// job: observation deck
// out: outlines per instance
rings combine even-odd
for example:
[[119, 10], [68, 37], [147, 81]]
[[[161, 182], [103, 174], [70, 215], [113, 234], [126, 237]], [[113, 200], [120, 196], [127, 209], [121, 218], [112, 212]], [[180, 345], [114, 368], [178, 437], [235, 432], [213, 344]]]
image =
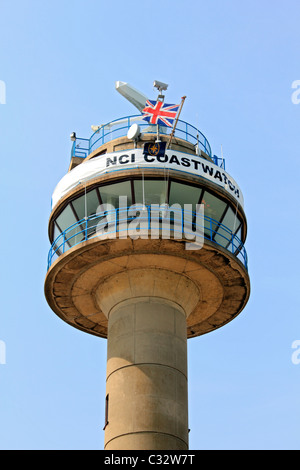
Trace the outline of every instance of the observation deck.
[[[250, 293], [247, 252], [244, 245], [247, 234], [247, 223], [242, 192], [237, 183], [225, 169], [225, 162], [213, 154], [207, 139], [197, 128], [183, 121], [179, 121], [170, 145], [170, 128], [159, 128], [159, 140], [166, 143], [166, 151], [161, 155], [147, 155], [144, 151], [145, 143], [157, 141], [157, 126], [150, 125], [135, 115], [118, 119], [102, 126], [88, 139], [77, 138], [74, 134], [69, 170], [57, 185], [52, 196], [52, 210], [49, 222], [49, 235], [51, 246], [48, 256], [46, 297], [53, 310], [66, 321], [80, 329], [105, 338], [107, 334], [107, 314], [104, 304], [95, 308], [98, 303], [94, 293], [98, 288], [87, 274], [84, 282], [80, 280], [81, 265], [93, 272], [98, 285], [106, 283], [106, 267], [111, 276], [131, 276], [136, 269], [143, 274], [151, 271], [150, 279], [161, 274], [167, 269], [165, 276], [180, 275], [192, 283], [195, 296], [192, 310], [187, 319], [187, 336], [191, 337], [206, 333], [230, 321], [243, 309]], [[137, 139], [128, 139], [128, 131], [134, 123], [139, 125], [141, 131]], [[202, 233], [202, 249], [193, 248], [193, 236]], [[60, 295], [62, 281], [73, 286], [66, 296]], [[120, 292], [120, 298], [136, 295], [124, 288]], [[167, 236], [162, 233], [167, 213], [169, 226]], [[82, 292], [87, 302], [86, 307], [80, 300]], [[101, 293], [103, 300], [108, 294], [106, 290]], [[165, 292], [159, 292], [159, 297], [163, 297]], [[140, 291], [149, 292], [141, 286]], [[204, 211], [200, 213], [199, 207], [203, 207]], [[153, 205], [158, 209], [153, 212]], [[199, 294], [205, 289], [206, 294]]]
[[[111, 163], [109, 167], [105, 167], [105, 175], [117, 171], [112, 159], [122, 151], [123, 162], [118, 166], [118, 171], [123, 170], [124, 155], [124, 151], [141, 148], [147, 140], [154, 140], [157, 136], [157, 126], [145, 122], [139, 114], [120, 118], [100, 126], [89, 139], [79, 138], [74, 134], [71, 152], [71, 162], [68, 174], [62, 179], [70, 181], [61, 189], [59, 184], [54, 193], [53, 206], [67, 193], [78, 187], [84, 181], [92, 179], [99, 169], [101, 160], [108, 158]], [[95, 201], [92, 209], [82, 217], [82, 211], [77, 211], [74, 202], [71, 206], [75, 218], [69, 226], [56, 223], [54, 233], [49, 234], [53, 240], [48, 257], [48, 270], [54, 260], [69, 249], [81, 243], [97, 236], [97, 228], [103, 217], [95, 212]], [[178, 120], [172, 142], [171, 149], [193, 155], [196, 160], [192, 160], [194, 169], [198, 170], [199, 164], [204, 170], [204, 177], [211, 176], [213, 172], [212, 167], [208, 167], [206, 162], [212, 162], [219, 170], [225, 171], [225, 160], [212, 154], [211, 147], [207, 139], [201, 131], [192, 125], [184, 121]], [[206, 214], [201, 222], [205, 227], [204, 238], [227, 249], [239, 259], [247, 270], [248, 263], [246, 250], [241, 239], [245, 237], [240, 220], [235, 222], [233, 227], [226, 225], [225, 212], [228, 220], [228, 207], [224, 206], [217, 219]], [[122, 224], [130, 207], [120, 210], [116, 209], [115, 220], [115, 233], [119, 233], [119, 228]], [[128, 131], [133, 124], [138, 124], [141, 130], [140, 138], [134, 143], [127, 138]], [[171, 129], [167, 127], [159, 127], [160, 140], [165, 141], [170, 140]], [[140, 220], [147, 223], [149, 232], [151, 228], [151, 208], [149, 204], [144, 206], [147, 214]], [[135, 203], [138, 199], [137, 190], [132, 183], [130, 194], [125, 191], [130, 201]], [[241, 199], [237, 202], [243, 205], [242, 195], [235, 182], [233, 183], [224, 174], [227, 183], [238, 192]], [[101, 204], [105, 198], [99, 194], [99, 188], [96, 189], [97, 194], [96, 203]], [[180, 227], [171, 233], [173, 237], [179, 234]], [[91, 205], [89, 194], [85, 194], [85, 201]], [[190, 211], [190, 218], [195, 220], [196, 212]], [[179, 172], [185, 172], [186, 167], [180, 167]], [[65, 226], [63, 230], [57, 229], [58, 225]], [[169, 194], [165, 199], [170, 202], [170, 187]], [[79, 173], [77, 177], [71, 178], [75, 172]], [[191, 231], [197, 230], [195, 223]], [[75, 169], [85, 161], [85, 165]], [[184, 235], [183, 227], [180, 235]], [[165, 159], [159, 162], [165, 164]], [[203, 194], [201, 202], [205, 201]], [[185, 158], [185, 165], [189, 164]], [[170, 219], [171, 224], [175, 221]]]

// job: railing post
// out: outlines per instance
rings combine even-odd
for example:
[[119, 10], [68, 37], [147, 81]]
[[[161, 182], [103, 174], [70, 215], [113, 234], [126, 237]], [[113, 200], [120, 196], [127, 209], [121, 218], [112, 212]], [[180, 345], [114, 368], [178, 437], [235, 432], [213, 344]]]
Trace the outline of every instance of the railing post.
[[[145, 207], [147, 207], [148, 215], [148, 231], [152, 230], [151, 229], [151, 223], [150, 210], [151, 206], [149, 205], [147, 206]], [[149, 237], [149, 234], [148, 235]]]
[[213, 241], [212, 226], [212, 220], [210, 217], [210, 237], [211, 241]]
[[75, 147], [76, 141], [74, 141], [72, 145], [71, 153], [71, 157], [74, 157], [75, 155]]
[[65, 251], [65, 237], [66, 239], [65, 234], [65, 230], [63, 233], [63, 254]]
[[86, 217], [85, 220], [85, 241], [87, 240], [88, 236], [88, 217]]

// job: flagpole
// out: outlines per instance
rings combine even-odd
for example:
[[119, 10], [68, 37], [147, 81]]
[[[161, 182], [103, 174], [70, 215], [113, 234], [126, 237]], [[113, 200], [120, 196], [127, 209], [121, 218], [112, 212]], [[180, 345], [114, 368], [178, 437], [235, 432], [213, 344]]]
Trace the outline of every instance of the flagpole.
[[[157, 102], [160, 101], [163, 103], [164, 103], [164, 95], [162, 95], [162, 90], [160, 89], [159, 88], [160, 94], [158, 95]], [[160, 142], [159, 127], [158, 121], [157, 123], [157, 135], [156, 142]]]
[[160, 142], [159, 131], [159, 124], [157, 124], [157, 137], [156, 142]]
[[179, 118], [184, 102], [186, 98], [186, 96], [183, 96], [182, 99], [179, 111], [177, 115], [176, 120], [173, 127], [167, 147], [168, 148], [169, 148], [173, 137], [175, 132], [175, 129], [177, 125]]

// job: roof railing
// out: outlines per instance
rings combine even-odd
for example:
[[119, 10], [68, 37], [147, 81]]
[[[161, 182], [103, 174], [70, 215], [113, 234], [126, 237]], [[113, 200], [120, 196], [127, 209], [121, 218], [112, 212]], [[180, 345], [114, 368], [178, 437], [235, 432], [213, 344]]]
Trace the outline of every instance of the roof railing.
[[[71, 157], [76, 157], [85, 158], [96, 149], [105, 144], [117, 138], [126, 136], [133, 123], [138, 123], [143, 133], [157, 134], [157, 126], [149, 124], [149, 123], [142, 119], [142, 115], [133, 115], [120, 118], [103, 125], [101, 125], [97, 131], [93, 133], [90, 139], [76, 138], [73, 143], [71, 153]], [[216, 162], [220, 162], [217, 156], [212, 156], [212, 153], [210, 145], [204, 134], [195, 127], [184, 121], [178, 120], [174, 136], [193, 144], [198, 151], [202, 150], [205, 153]], [[173, 129], [163, 126], [159, 126], [159, 133], [162, 135], [170, 135]], [[222, 164], [216, 163], [219, 167]]]

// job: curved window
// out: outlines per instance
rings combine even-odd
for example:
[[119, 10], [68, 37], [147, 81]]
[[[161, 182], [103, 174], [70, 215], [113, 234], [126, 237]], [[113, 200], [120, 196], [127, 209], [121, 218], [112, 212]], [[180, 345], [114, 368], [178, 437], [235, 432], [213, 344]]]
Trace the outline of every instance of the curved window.
[[168, 182], [163, 180], [147, 180], [149, 179], [144, 180], [134, 180], [134, 197], [135, 203], [146, 204], [146, 205], [157, 204], [163, 204], [167, 202], [168, 198]]
[[56, 221], [59, 227], [62, 231], [66, 230], [69, 227], [77, 222], [77, 219], [74, 214], [70, 205], [71, 204], [68, 204], [61, 214], [57, 217]]
[[72, 206], [78, 220], [79, 221], [90, 215], [97, 213], [98, 206], [100, 205], [100, 198], [97, 189], [87, 192], [87, 194], [80, 197], [72, 201]]
[[100, 197], [101, 195], [101, 200], [103, 204], [110, 204], [116, 208], [119, 207], [119, 196], [127, 197], [127, 204], [128, 206], [132, 205], [132, 196], [131, 181], [124, 181], [126, 182], [121, 182], [109, 185], [104, 185], [106, 186], [99, 187]]
[[218, 226], [218, 222], [222, 222], [223, 215], [227, 208], [227, 204], [226, 203], [207, 191], [205, 191], [202, 198], [201, 202], [204, 206], [204, 215], [208, 217], [205, 220], [204, 226], [206, 235], [210, 234], [211, 232], [216, 230]]
[[[199, 185], [186, 184], [179, 180], [164, 178], [132, 178], [132, 179], [110, 184], [106, 184], [90, 190], [69, 202], [57, 217], [53, 223], [52, 241], [58, 240], [53, 249], [59, 254], [86, 239], [96, 234], [96, 228], [100, 217], [95, 214], [99, 213], [101, 204], [110, 204], [116, 210], [119, 206], [119, 197], [123, 195], [122, 208], [125, 200], [127, 207], [138, 203], [147, 205], [156, 204], [162, 205], [166, 203], [170, 205], [179, 204], [183, 210], [185, 204], [189, 204], [194, 214], [191, 214], [191, 221], [196, 219], [195, 214], [197, 204], [204, 204], [204, 234], [206, 238], [237, 254], [241, 248], [243, 240], [243, 225], [237, 213], [237, 208]], [[63, 244], [63, 250], [61, 240], [66, 229]]]
[[172, 180], [170, 188], [169, 203], [171, 205], [176, 204], [180, 204], [183, 208], [185, 204], [192, 204], [192, 210], [196, 212], [196, 206], [200, 201], [200, 197], [202, 193], [202, 188], [184, 184], [173, 181]]

